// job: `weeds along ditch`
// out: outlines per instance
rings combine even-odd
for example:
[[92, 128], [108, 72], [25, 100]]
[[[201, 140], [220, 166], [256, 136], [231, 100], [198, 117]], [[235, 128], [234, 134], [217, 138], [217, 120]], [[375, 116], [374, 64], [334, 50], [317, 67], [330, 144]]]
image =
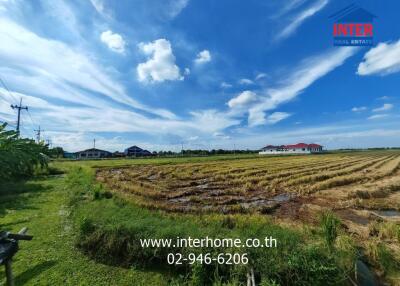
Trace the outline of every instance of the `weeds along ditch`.
[[[232, 215], [210, 214], [199, 215], [167, 213], [161, 210], [150, 210], [122, 199], [118, 194], [112, 193], [95, 181], [95, 175], [92, 169], [79, 167], [71, 169], [65, 181], [70, 194], [70, 203], [73, 211], [71, 215], [76, 231], [76, 245], [89, 256], [103, 263], [127, 267], [132, 267], [164, 271], [171, 284], [184, 285], [244, 285], [249, 268], [254, 270], [256, 281], [262, 285], [337, 285], [349, 280], [352, 275], [354, 264], [357, 258], [357, 251], [351, 237], [342, 232], [335, 217], [326, 217], [321, 228], [298, 228], [278, 226], [267, 217], [262, 215]], [[278, 240], [278, 248], [243, 248], [233, 249], [211, 248], [207, 249], [193, 248], [171, 248], [166, 247], [142, 248], [138, 240], [148, 238], [163, 238], [190, 237], [207, 237], [216, 238], [258, 238], [262, 240], [270, 235]], [[167, 254], [178, 252], [183, 254], [194, 253], [248, 253], [249, 265], [219, 265], [215, 262], [209, 265], [189, 264], [169, 266], [167, 262]]]

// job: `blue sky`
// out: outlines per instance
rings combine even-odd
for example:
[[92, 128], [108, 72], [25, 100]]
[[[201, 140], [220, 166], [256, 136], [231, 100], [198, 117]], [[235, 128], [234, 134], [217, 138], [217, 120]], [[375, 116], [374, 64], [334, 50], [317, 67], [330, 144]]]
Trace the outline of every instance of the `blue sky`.
[[135, 144], [151, 150], [180, 150], [181, 146], [194, 149], [227, 148], [257, 149], [267, 144], [286, 144], [299, 142], [318, 143], [330, 148], [400, 146], [399, 108], [400, 56], [400, 26], [398, 22], [399, 0], [355, 2], [375, 15], [373, 47], [333, 47], [332, 42], [332, 21], [329, 16], [355, 1], [335, 0], [240, 1], [236, 0], [183, 0], [113, 1], [109, 0], [65, 1], [40, 0], [36, 1], [0, 0], [0, 76], [10, 91], [0, 85], [0, 120], [10, 122], [12, 128], [16, 122], [16, 111], [8, 107], [22, 97], [24, 105], [29, 105], [29, 113], [22, 113], [22, 136], [33, 137], [39, 123], [44, 131], [42, 136], [71, 152], [90, 147], [94, 137], [98, 148], [116, 151]]

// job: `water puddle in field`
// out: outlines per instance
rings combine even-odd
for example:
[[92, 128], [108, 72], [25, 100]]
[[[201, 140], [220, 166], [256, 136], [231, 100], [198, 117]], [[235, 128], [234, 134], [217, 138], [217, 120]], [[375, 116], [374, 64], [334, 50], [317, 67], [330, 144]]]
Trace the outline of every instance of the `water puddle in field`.
[[146, 178], [150, 181], [155, 181], [157, 178], [157, 174], [152, 174], [154, 175], [150, 175], [149, 177]]
[[251, 199], [247, 202], [239, 204], [244, 208], [246, 209], [253, 208], [257, 209], [262, 213], [271, 213], [281, 206], [281, 203], [284, 203], [289, 201], [295, 197], [295, 195], [293, 194], [287, 193], [283, 193], [267, 199], [266, 199], [258, 197], [255, 197]]
[[293, 196], [295, 195], [288, 193], [282, 193], [284, 194], [280, 194], [271, 198], [271, 200], [277, 202], [281, 203], [286, 202], [295, 197]]
[[188, 203], [190, 201], [190, 197], [176, 197], [178, 198], [173, 198], [169, 199], [169, 202], [176, 203]]
[[373, 273], [363, 261], [359, 259], [356, 263], [355, 272], [355, 279], [357, 283], [357, 285], [364, 286], [374, 286], [378, 285]]
[[353, 210], [349, 209], [345, 209], [343, 210], [337, 210], [336, 212], [339, 216], [341, 219], [348, 220], [354, 223], [365, 226], [368, 225], [369, 221], [368, 217], [363, 216], [356, 213]]
[[379, 215], [379, 216], [391, 218], [396, 217], [400, 217], [400, 211], [394, 210], [384, 210], [380, 211], [375, 211], [375, 213]]

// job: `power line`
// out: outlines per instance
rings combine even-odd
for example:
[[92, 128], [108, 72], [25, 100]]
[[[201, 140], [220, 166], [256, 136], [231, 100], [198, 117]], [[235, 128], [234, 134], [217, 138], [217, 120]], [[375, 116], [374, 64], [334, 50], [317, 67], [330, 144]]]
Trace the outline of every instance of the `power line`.
[[25, 133], [28, 138], [29, 136], [29, 138], [34, 140], [35, 135], [33, 131], [29, 129], [28, 129], [22, 124], [21, 123], [21, 128]]
[[[16, 109], [17, 107], [18, 111], [17, 130], [17, 132], [19, 132], [20, 122], [20, 111], [21, 109], [25, 109], [28, 113], [31, 122], [35, 127], [36, 125], [29, 111], [27, 106], [23, 107], [21, 106], [22, 104], [22, 99], [21, 97], [19, 107], [16, 103], [16, 105], [11, 105], [11, 108]], [[3, 79], [0, 76], [0, 82], [6, 90], [8, 93], [14, 100], [17, 104], [18, 100], [16, 98], [5, 83]]]
[[28, 114], [32, 124], [35, 126], [36, 126], [36, 125], [33, 119], [32, 118], [32, 117], [28, 109], [27, 110]]
[[4, 81], [3, 81], [1, 77], [0, 78], [0, 82], [7, 91], [12, 98], [14, 99], [15, 103], [19, 102], [18, 101], [11, 92], [8, 88]]

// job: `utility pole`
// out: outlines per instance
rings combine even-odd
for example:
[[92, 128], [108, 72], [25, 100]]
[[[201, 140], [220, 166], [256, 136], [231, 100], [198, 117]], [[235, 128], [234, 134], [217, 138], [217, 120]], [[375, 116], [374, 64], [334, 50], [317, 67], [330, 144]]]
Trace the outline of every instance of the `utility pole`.
[[17, 109], [18, 110], [17, 125], [16, 130], [18, 134], [19, 137], [20, 129], [20, 116], [21, 110], [26, 109], [24, 110], [28, 110], [28, 107], [26, 106], [22, 106], [22, 98], [20, 98], [20, 104], [18, 105], [11, 105], [12, 110], [13, 109]]
[[41, 129], [40, 124], [39, 127], [37, 130], [33, 130], [36, 132], [37, 139], [37, 143], [40, 143], [41, 136], [41, 132], [45, 131]]
[[96, 139], [93, 139], [93, 149], [95, 149], [96, 143]]

